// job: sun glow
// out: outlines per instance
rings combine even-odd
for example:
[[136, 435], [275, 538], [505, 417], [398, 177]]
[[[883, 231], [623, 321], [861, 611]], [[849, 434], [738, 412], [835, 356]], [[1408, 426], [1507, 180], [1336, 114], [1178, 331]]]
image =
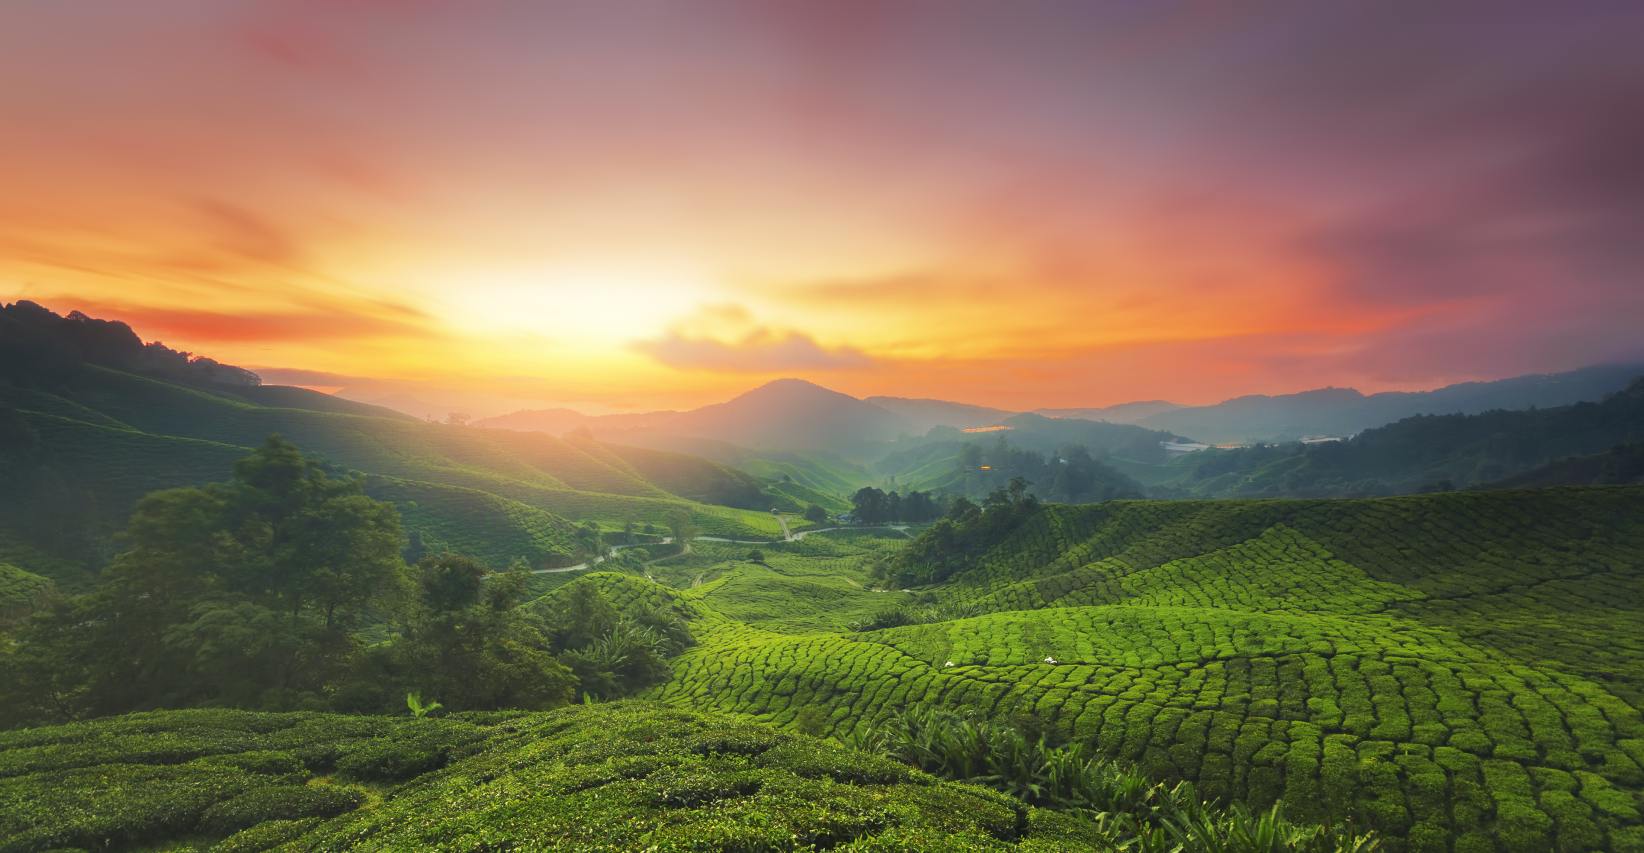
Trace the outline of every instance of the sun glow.
[[618, 349], [633, 341], [655, 335], [713, 295], [715, 288], [708, 277], [682, 265], [671, 267], [630, 264], [590, 264], [551, 265], [534, 269], [458, 273], [438, 283], [440, 291], [459, 297], [451, 301], [452, 323], [467, 330], [534, 335], [555, 343]]

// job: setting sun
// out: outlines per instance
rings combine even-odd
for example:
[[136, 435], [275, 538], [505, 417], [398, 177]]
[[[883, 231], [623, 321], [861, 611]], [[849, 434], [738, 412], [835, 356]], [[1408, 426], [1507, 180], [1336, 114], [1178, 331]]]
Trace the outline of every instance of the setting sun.
[[1644, 850], [1644, 1], [1292, 0], [0, 0], [0, 851], [1018, 851], [1501, 853]]

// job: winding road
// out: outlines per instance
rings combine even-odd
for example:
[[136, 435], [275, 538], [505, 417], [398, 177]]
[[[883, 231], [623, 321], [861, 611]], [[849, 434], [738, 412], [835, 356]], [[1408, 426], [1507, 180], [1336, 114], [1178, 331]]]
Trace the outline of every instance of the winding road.
[[[783, 529], [783, 538], [778, 540], [752, 540], [703, 535], [693, 536], [691, 541], [716, 542], [734, 544], [769, 545], [802, 540], [808, 535], [843, 530], [872, 530], [881, 529], [894, 530], [911, 539], [908, 524], [849, 526], [838, 526], [805, 530], [795, 533], [791, 531], [785, 518], [779, 514], [775, 516]], [[671, 544], [674, 540], [672, 536], [661, 537], [660, 542], [626, 544], [611, 546], [608, 554], [585, 562], [569, 566], [531, 570], [533, 574], [561, 573], [585, 570], [601, 563], [617, 552], [642, 545]]]

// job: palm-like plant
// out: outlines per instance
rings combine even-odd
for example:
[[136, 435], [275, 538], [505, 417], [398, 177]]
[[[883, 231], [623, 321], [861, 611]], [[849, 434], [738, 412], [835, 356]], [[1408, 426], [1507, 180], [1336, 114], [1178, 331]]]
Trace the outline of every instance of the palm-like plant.
[[437, 701], [423, 702], [419, 692], [413, 691], [406, 694], [406, 705], [414, 717], [420, 719], [435, 711], [443, 708], [442, 704]]

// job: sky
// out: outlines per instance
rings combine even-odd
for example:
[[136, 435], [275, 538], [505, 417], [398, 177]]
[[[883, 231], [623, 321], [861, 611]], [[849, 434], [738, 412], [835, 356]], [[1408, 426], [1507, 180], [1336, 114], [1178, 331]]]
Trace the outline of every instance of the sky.
[[1376, 391], [1565, 369], [1644, 355], [1644, 3], [1184, 3], [923, 0], [539, 2], [400, 0], [159, 0], [105, 4], [17, 0], [0, 6], [0, 297], [128, 321], [142, 337], [259, 370], [268, 380], [487, 411], [563, 405], [595, 412], [698, 406], [777, 377], [799, 376], [848, 393], [944, 398], [1020, 409], [1167, 399], [1188, 403], [1333, 385]]

